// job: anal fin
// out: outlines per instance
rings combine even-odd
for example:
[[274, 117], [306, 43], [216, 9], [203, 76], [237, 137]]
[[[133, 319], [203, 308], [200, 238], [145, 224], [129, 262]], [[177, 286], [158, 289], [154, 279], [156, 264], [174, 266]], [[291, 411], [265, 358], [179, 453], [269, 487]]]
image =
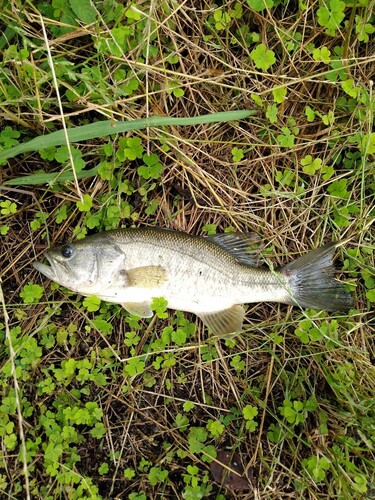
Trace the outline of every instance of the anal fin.
[[200, 314], [198, 315], [205, 325], [216, 335], [221, 338], [231, 338], [242, 331], [243, 325], [243, 320], [245, 313], [244, 309], [242, 305], [234, 305], [231, 307], [224, 310], [211, 313]]

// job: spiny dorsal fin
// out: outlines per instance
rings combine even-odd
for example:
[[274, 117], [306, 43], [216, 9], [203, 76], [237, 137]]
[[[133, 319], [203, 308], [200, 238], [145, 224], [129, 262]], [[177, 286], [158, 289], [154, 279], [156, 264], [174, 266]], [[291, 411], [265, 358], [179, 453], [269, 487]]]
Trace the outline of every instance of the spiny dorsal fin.
[[208, 237], [208, 239], [228, 252], [240, 263], [254, 267], [258, 267], [262, 265], [263, 261], [260, 255], [261, 246], [260, 245], [261, 240], [256, 233], [241, 233], [238, 232], [234, 233], [224, 233]]
[[148, 318], [152, 317], [154, 313], [151, 309], [151, 305], [149, 301], [144, 301], [146, 302], [136, 303], [135, 303], [128, 302], [120, 304], [131, 314], [142, 318]]
[[231, 338], [242, 331], [243, 324], [243, 320], [245, 313], [244, 309], [242, 305], [234, 305], [230, 308], [212, 313], [206, 313], [198, 315], [206, 326], [211, 329], [214, 334], [221, 338]]
[[165, 282], [167, 278], [165, 269], [161, 266], [149, 266], [138, 267], [128, 270], [122, 272], [126, 277], [126, 286], [132, 287], [147, 288], [156, 288], [160, 286]]

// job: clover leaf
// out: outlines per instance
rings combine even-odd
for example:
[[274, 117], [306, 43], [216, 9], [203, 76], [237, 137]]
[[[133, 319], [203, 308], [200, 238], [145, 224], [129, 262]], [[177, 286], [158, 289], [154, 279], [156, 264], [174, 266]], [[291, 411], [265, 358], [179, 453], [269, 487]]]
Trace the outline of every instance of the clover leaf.
[[268, 49], [264, 44], [259, 44], [250, 54], [251, 59], [254, 61], [256, 67], [263, 70], [266, 70], [272, 66], [276, 61], [275, 55], [273, 51]]

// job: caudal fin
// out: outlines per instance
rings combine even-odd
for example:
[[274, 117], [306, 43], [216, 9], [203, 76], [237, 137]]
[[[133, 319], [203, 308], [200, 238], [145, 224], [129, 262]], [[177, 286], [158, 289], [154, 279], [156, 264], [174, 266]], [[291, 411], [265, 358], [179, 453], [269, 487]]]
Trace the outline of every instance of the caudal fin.
[[352, 307], [353, 303], [351, 295], [347, 292], [343, 285], [337, 282], [334, 278], [335, 269], [333, 265], [333, 256], [337, 243], [331, 243], [308, 253], [295, 261], [287, 265], [280, 270], [286, 279], [290, 288], [294, 302], [303, 307], [308, 307], [330, 311], [347, 311]]

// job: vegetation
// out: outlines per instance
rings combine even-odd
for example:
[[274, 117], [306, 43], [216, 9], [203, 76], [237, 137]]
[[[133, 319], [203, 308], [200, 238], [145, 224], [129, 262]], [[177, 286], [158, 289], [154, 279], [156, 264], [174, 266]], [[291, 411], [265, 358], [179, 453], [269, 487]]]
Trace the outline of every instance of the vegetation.
[[[248, 498], [361, 499], [375, 496], [375, 355], [372, 317], [375, 299], [374, 234], [375, 154], [373, 69], [375, 19], [372, 0], [346, 1], [339, 0], [295, 1], [282, 0], [176, 1], [5, 0], [0, 15], [0, 119], [1, 355], [0, 452], [1, 458], [0, 489], [2, 498], [86, 499], [123, 498], [138, 500], [155, 498], [214, 499]], [[162, 297], [153, 304], [156, 314], [151, 320], [139, 320], [118, 306], [79, 296], [43, 278], [30, 265], [50, 245], [112, 228], [154, 224], [202, 235], [226, 230], [257, 231], [265, 238], [264, 260], [278, 266], [331, 239], [343, 241], [338, 253], [342, 278], [353, 293], [356, 306], [346, 315], [267, 304], [248, 305], [244, 334], [230, 340], [212, 339], [199, 321], [183, 312], [167, 313]]]

